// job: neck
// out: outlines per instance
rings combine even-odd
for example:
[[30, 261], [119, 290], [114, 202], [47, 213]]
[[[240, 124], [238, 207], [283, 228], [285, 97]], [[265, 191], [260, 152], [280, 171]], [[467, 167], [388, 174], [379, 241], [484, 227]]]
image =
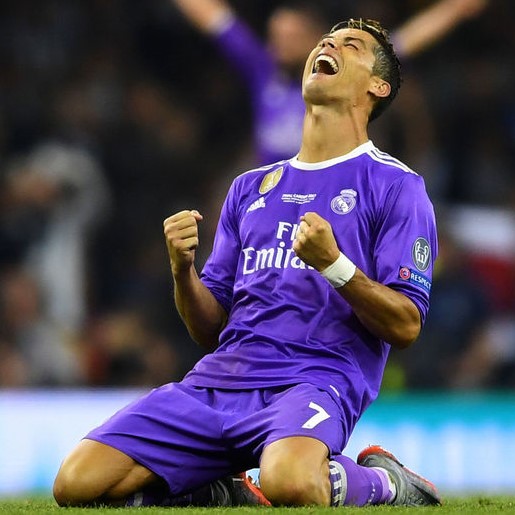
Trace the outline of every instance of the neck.
[[298, 156], [298, 160], [306, 162], [318, 162], [323, 161], [344, 155], [360, 145], [368, 141], [367, 120], [363, 113], [357, 112], [339, 112], [327, 106], [312, 106], [307, 106], [304, 121], [302, 144]]

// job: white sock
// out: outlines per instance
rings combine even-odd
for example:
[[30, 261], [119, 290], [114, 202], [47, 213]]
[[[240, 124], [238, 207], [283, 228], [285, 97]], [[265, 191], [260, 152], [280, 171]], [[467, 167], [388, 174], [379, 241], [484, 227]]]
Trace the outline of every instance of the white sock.
[[381, 467], [371, 467], [378, 471], [384, 474], [387, 480], [390, 494], [390, 499], [389, 497], [388, 503], [392, 503], [395, 498], [397, 494], [397, 491], [396, 486], [387, 470]]
[[347, 491], [347, 477], [346, 472], [342, 464], [332, 459], [329, 463], [331, 487], [331, 506], [343, 506], [345, 499]]

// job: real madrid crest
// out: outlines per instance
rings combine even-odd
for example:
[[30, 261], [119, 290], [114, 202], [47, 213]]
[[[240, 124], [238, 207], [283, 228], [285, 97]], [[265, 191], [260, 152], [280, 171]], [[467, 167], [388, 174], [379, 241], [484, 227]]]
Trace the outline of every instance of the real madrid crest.
[[259, 188], [259, 193], [264, 194], [274, 188], [278, 183], [282, 176], [284, 168], [280, 167], [273, 171], [268, 173], [263, 179]]
[[345, 189], [340, 191], [340, 194], [333, 198], [331, 202], [331, 208], [336, 214], [343, 215], [347, 214], [353, 210], [356, 205], [357, 192], [352, 189]]

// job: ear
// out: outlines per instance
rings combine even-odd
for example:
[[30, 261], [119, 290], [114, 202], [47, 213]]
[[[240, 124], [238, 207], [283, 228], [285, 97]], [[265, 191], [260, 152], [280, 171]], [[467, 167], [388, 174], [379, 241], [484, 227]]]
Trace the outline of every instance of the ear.
[[372, 76], [370, 81], [369, 92], [370, 93], [379, 98], [384, 98], [389, 96], [391, 91], [391, 87], [389, 83], [377, 76]]

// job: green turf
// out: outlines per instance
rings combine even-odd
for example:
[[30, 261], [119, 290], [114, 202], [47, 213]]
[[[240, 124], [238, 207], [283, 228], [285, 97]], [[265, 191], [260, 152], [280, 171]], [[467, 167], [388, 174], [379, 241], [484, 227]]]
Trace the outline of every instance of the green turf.
[[449, 513], [471, 514], [482, 513], [488, 514], [501, 512], [506, 513], [515, 513], [515, 497], [478, 497], [458, 498], [446, 500], [443, 506], [415, 508], [384, 506], [377, 506], [360, 508], [348, 507], [338, 509], [334, 508], [319, 508], [315, 507], [295, 508], [238, 507], [230, 508], [106, 508], [58, 508], [53, 501], [48, 499], [8, 500], [0, 500], [0, 515], [39, 514], [53, 514], [74, 515], [88, 513], [99, 515], [109, 515], [139, 513], [146, 515], [211, 515], [240, 514], [244, 515], [261, 514], [268, 512], [272, 515], [302, 515], [335, 514], [335, 510], [342, 510], [345, 515], [394, 513], [409, 514], [439, 514], [443, 515]]

